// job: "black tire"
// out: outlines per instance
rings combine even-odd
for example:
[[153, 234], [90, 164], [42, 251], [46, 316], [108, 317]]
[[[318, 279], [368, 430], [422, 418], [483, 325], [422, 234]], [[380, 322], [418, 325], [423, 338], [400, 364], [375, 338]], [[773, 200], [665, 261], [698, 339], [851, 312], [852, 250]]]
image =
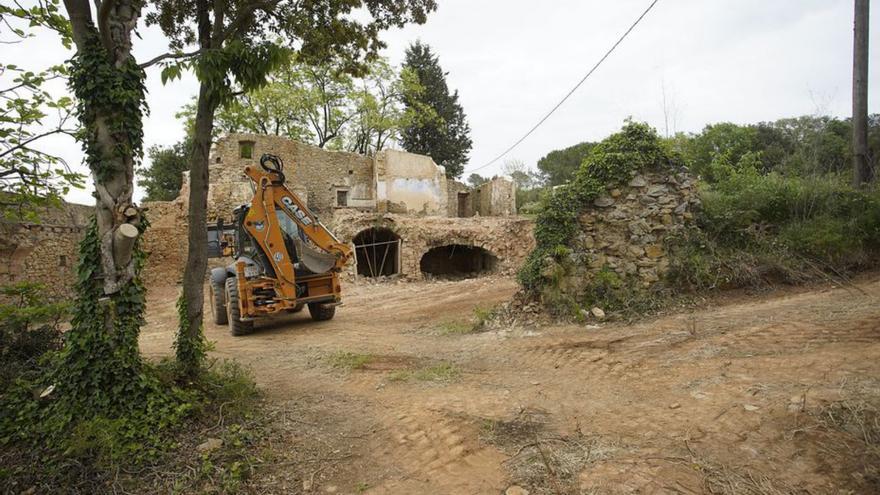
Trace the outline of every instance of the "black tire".
[[210, 284], [210, 288], [211, 292], [210, 297], [211, 309], [214, 323], [220, 325], [226, 325], [228, 322], [228, 317], [226, 305], [226, 297], [225, 288], [222, 284], [212, 281]]
[[308, 306], [310, 315], [314, 321], [323, 321], [330, 320], [334, 317], [336, 306], [331, 304], [321, 303], [309, 303]]
[[240, 336], [250, 334], [253, 330], [253, 321], [241, 321], [238, 286], [236, 277], [228, 277], [225, 282], [227, 310], [227, 318], [232, 336]]
[[299, 303], [295, 307], [285, 310], [289, 313], [298, 313], [302, 311], [305, 305], [305, 303]]

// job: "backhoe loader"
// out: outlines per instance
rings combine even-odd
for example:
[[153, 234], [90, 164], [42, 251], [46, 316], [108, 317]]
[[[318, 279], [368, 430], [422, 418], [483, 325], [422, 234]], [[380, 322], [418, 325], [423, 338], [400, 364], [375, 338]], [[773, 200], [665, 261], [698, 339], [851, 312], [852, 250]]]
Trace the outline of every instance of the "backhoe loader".
[[223, 256], [232, 256], [235, 260], [230, 266], [214, 268], [211, 272], [211, 308], [215, 323], [229, 325], [232, 335], [244, 335], [252, 332], [255, 319], [283, 312], [297, 312], [307, 305], [313, 321], [331, 320], [341, 300], [339, 273], [351, 257], [351, 248], [338, 240], [285, 184], [282, 160], [277, 156], [265, 154], [259, 160], [260, 168], [249, 166], [243, 170], [252, 183], [254, 193], [251, 203], [236, 208], [233, 213], [234, 223], [226, 227], [220, 219], [214, 233], [215, 251]]

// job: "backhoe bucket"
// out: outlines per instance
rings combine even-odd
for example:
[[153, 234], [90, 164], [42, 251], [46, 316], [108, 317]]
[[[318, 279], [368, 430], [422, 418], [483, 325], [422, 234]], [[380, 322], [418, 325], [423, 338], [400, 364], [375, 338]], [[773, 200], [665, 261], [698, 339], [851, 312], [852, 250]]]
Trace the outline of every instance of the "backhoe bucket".
[[294, 242], [299, 258], [300, 263], [308, 270], [315, 274], [322, 274], [330, 271], [336, 265], [336, 257], [330, 254], [313, 248], [299, 238], [295, 238]]

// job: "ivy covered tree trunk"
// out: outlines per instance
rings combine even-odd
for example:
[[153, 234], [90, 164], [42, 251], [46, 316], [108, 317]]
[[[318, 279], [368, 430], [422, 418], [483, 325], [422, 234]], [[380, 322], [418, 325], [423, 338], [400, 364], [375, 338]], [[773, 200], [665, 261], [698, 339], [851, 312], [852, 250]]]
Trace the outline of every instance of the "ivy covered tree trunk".
[[77, 114], [84, 130], [82, 145], [94, 183], [96, 203], [95, 217], [81, 246], [74, 316], [55, 378], [56, 385], [64, 396], [87, 408], [100, 409], [117, 408], [128, 400], [139, 386], [140, 362], [137, 338], [143, 321], [144, 289], [138, 278], [143, 256], [139, 249], [139, 239], [147, 225], [141, 211], [132, 201], [134, 166], [142, 152], [142, 119], [145, 106], [144, 74], [131, 55], [130, 36], [140, 15], [141, 2], [125, 0], [106, 0], [98, 5], [95, 24], [88, 0], [65, 0], [77, 51], [71, 63], [70, 84], [78, 100]]

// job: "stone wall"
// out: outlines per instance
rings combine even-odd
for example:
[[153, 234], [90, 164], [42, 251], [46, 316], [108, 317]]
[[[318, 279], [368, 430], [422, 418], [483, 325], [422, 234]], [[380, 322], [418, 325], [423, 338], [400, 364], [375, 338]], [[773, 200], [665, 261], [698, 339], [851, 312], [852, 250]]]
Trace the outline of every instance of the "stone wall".
[[422, 275], [419, 265], [423, 255], [431, 248], [451, 245], [472, 246], [482, 248], [499, 260], [494, 271], [510, 275], [516, 272], [535, 245], [533, 230], [534, 224], [531, 220], [518, 217], [475, 217], [465, 218], [419, 217], [391, 214], [377, 215], [338, 210], [329, 226], [342, 242], [351, 242], [359, 232], [372, 228], [388, 228], [401, 239], [400, 276], [407, 279], [421, 279]]
[[510, 179], [503, 177], [493, 177], [492, 179], [481, 185], [475, 190], [475, 196], [480, 195], [475, 202], [474, 211], [478, 213], [482, 216], [507, 216], [516, 214], [516, 184]]
[[474, 215], [472, 192], [471, 187], [459, 181], [451, 180], [447, 180], [447, 212], [446, 216], [451, 217], [469, 217]]
[[[251, 200], [252, 194], [250, 182], [244, 175], [244, 167], [249, 166], [259, 166], [259, 157], [265, 153], [277, 155], [283, 160], [287, 186], [300, 196], [316, 214], [326, 215], [340, 205], [336, 202], [342, 192], [347, 202], [347, 207], [360, 208], [375, 208], [374, 172], [373, 159], [354, 153], [327, 150], [277, 136], [245, 134], [232, 134], [217, 141], [211, 154], [209, 200], [209, 221], [219, 217], [231, 220], [232, 209]], [[188, 188], [185, 184], [180, 197], [187, 198]]]
[[141, 276], [148, 287], [176, 285], [181, 282], [187, 254], [187, 226], [185, 205], [180, 201], [170, 202], [148, 202], [143, 205], [146, 209], [146, 217], [150, 222], [150, 226], [145, 233], [143, 239], [143, 247], [148, 256]]
[[79, 244], [83, 237], [90, 217], [94, 211], [93, 207], [69, 203], [65, 203], [59, 208], [47, 208], [40, 213], [40, 223], [0, 223], [0, 257], [3, 261], [0, 265], [0, 286], [25, 281], [35, 282], [43, 284], [47, 293], [57, 297], [70, 297], [72, 293], [78, 256]]
[[668, 235], [682, 229], [693, 217], [692, 211], [700, 205], [694, 179], [684, 172], [676, 173], [648, 173], [635, 176], [628, 185], [596, 199], [592, 208], [579, 216], [581, 232], [575, 242], [573, 256], [576, 260], [574, 278], [580, 284], [589, 283], [594, 274], [606, 267], [626, 279], [636, 278], [643, 287], [650, 287], [665, 274], [669, 265], [664, 240]]

